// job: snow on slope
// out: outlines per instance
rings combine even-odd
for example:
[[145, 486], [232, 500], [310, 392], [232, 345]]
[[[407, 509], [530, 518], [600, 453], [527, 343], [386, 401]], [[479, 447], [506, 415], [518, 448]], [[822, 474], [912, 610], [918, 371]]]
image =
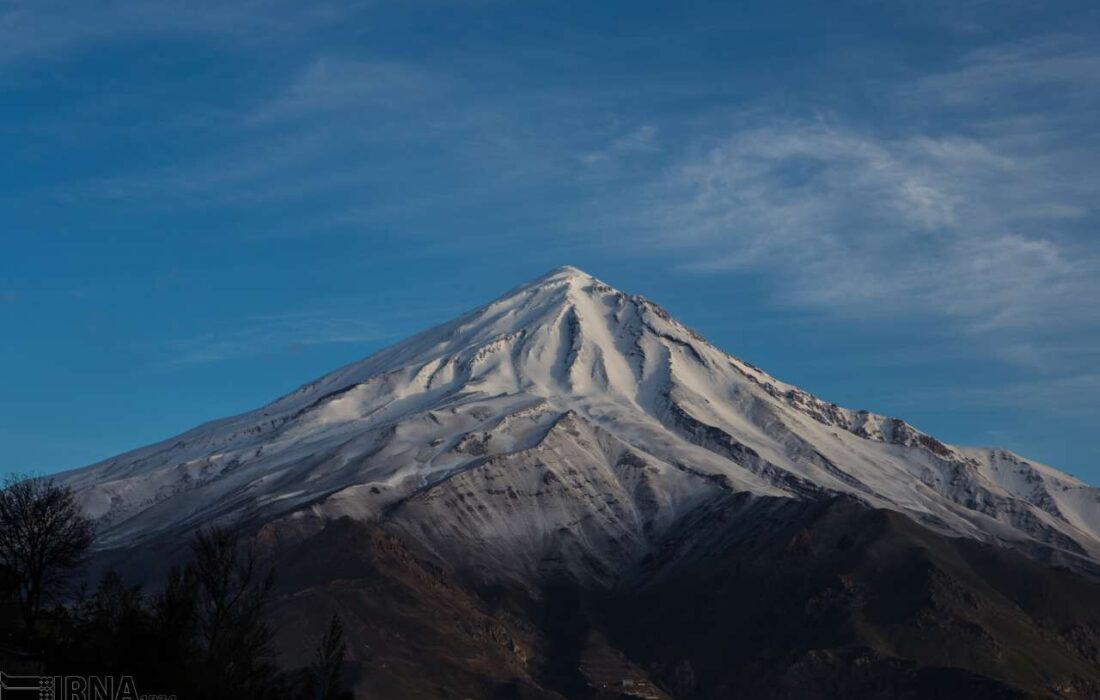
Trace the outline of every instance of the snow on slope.
[[527, 575], [565, 569], [579, 575], [613, 579], [616, 568], [645, 554], [648, 544], [680, 516], [726, 490], [803, 498], [846, 492], [877, 507], [896, 509], [944, 532], [1028, 547], [1040, 543], [1066, 555], [1100, 559], [1100, 490], [1006, 451], [948, 446], [901, 421], [824, 402], [711, 346], [645, 298], [623, 294], [575, 268], [565, 266], [482, 307], [316, 380], [256, 411], [207, 424], [167, 441], [64, 475], [101, 527], [100, 547], [128, 546], [215, 520], [262, 522], [344, 516], [384, 521], [443, 558]]

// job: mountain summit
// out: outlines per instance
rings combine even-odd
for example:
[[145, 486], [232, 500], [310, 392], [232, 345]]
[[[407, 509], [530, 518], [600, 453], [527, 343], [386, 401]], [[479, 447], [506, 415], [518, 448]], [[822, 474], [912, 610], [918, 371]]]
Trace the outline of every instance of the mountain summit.
[[841, 495], [906, 516], [935, 531], [1018, 548], [1037, 558], [1073, 567], [1091, 567], [1100, 557], [1100, 490], [1007, 451], [950, 446], [897, 419], [840, 407], [782, 382], [707, 343], [660, 307], [639, 296], [626, 294], [568, 265], [512, 290], [488, 304], [313, 381], [260, 409], [200, 426], [175, 438], [63, 475], [100, 526], [100, 548], [124, 548], [179, 536], [209, 522], [242, 524], [285, 523], [308, 533], [342, 517], [382, 524], [431, 557], [484, 575], [524, 581], [560, 575], [610, 584], [651, 552], [654, 541], [738, 494], [809, 501]]

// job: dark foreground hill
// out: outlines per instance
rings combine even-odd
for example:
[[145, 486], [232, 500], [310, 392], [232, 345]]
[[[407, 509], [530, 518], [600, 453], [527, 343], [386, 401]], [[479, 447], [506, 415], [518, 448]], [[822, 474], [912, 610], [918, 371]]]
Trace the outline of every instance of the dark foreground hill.
[[[463, 572], [424, 561], [394, 536], [373, 525], [343, 519], [302, 540], [271, 545], [270, 553], [279, 564], [279, 593], [275, 614], [285, 663], [304, 663], [331, 612], [338, 610], [349, 628], [356, 687], [368, 697], [533, 698], [850, 698], [854, 697], [1089, 698], [1100, 696], [1100, 583], [1068, 570], [1047, 566], [1005, 549], [935, 533], [898, 514], [872, 509], [843, 497], [811, 502], [732, 496], [671, 533], [630, 578], [614, 588], [594, 588], [567, 579], [547, 580], [536, 588], [483, 585]], [[260, 538], [282, 539], [269, 529]]]

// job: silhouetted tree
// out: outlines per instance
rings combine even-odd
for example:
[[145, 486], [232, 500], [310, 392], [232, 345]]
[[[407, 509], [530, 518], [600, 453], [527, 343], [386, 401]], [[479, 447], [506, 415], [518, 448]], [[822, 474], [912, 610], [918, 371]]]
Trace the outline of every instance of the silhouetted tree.
[[154, 662], [155, 674], [158, 682], [154, 689], [170, 691], [181, 697], [193, 697], [197, 670], [193, 667], [201, 657], [197, 634], [197, 621], [198, 589], [193, 568], [189, 566], [177, 567], [170, 569], [164, 588], [152, 601], [151, 617], [158, 636], [158, 660]]
[[17, 598], [25, 631], [30, 637], [34, 634], [38, 617], [43, 605], [68, 573], [81, 562], [93, 539], [93, 529], [90, 520], [84, 516], [76, 502], [71, 489], [49, 478], [13, 476], [6, 479], [0, 491], [0, 563], [13, 571], [17, 579]]
[[143, 690], [202, 700], [277, 700], [291, 697], [291, 688], [267, 659], [271, 634], [262, 614], [271, 587], [272, 573], [259, 577], [251, 550], [225, 531], [211, 530], [200, 533], [193, 542], [193, 562], [171, 569], [164, 587], [157, 596], [146, 596], [138, 586], [127, 587], [116, 572], [107, 572], [94, 594], [58, 611], [58, 624], [50, 636], [46, 661], [50, 672], [127, 675], [135, 677]]
[[347, 651], [347, 647], [343, 627], [338, 615], [334, 613], [326, 630], [315, 652], [316, 657], [309, 670], [316, 688], [315, 697], [321, 700], [339, 700], [348, 695], [341, 692], [343, 665]]
[[72, 605], [56, 610], [51, 632], [43, 642], [52, 649], [47, 656], [50, 665], [67, 674], [103, 674], [132, 675], [139, 669], [144, 670], [152, 656], [150, 650], [157, 640], [140, 586], [126, 586], [117, 572], [111, 570], [104, 575], [92, 596], [83, 595]]
[[[274, 581], [273, 570], [260, 574], [252, 547], [241, 543], [233, 533], [225, 529], [213, 528], [198, 533], [192, 544], [193, 561], [189, 567], [195, 588], [196, 618], [199, 643], [206, 661], [202, 696], [210, 698], [228, 697], [237, 698], [261, 697], [269, 693], [275, 668], [268, 662], [272, 633], [263, 616]], [[180, 581], [180, 586], [189, 585], [187, 581]]]

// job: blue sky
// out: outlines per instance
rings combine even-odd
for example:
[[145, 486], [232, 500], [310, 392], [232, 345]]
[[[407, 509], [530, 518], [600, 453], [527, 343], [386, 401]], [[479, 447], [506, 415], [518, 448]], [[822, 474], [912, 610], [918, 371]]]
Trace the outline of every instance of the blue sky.
[[202, 421], [253, 408], [324, 372], [474, 306], [556, 265], [574, 264], [624, 290], [652, 297], [717, 345], [831, 401], [899, 416], [953, 443], [1003, 445], [1100, 484], [1100, 220], [1100, 6], [1094, 2], [875, 0], [856, 2], [384, 2], [0, 0], [0, 472], [70, 469], [175, 434]]

